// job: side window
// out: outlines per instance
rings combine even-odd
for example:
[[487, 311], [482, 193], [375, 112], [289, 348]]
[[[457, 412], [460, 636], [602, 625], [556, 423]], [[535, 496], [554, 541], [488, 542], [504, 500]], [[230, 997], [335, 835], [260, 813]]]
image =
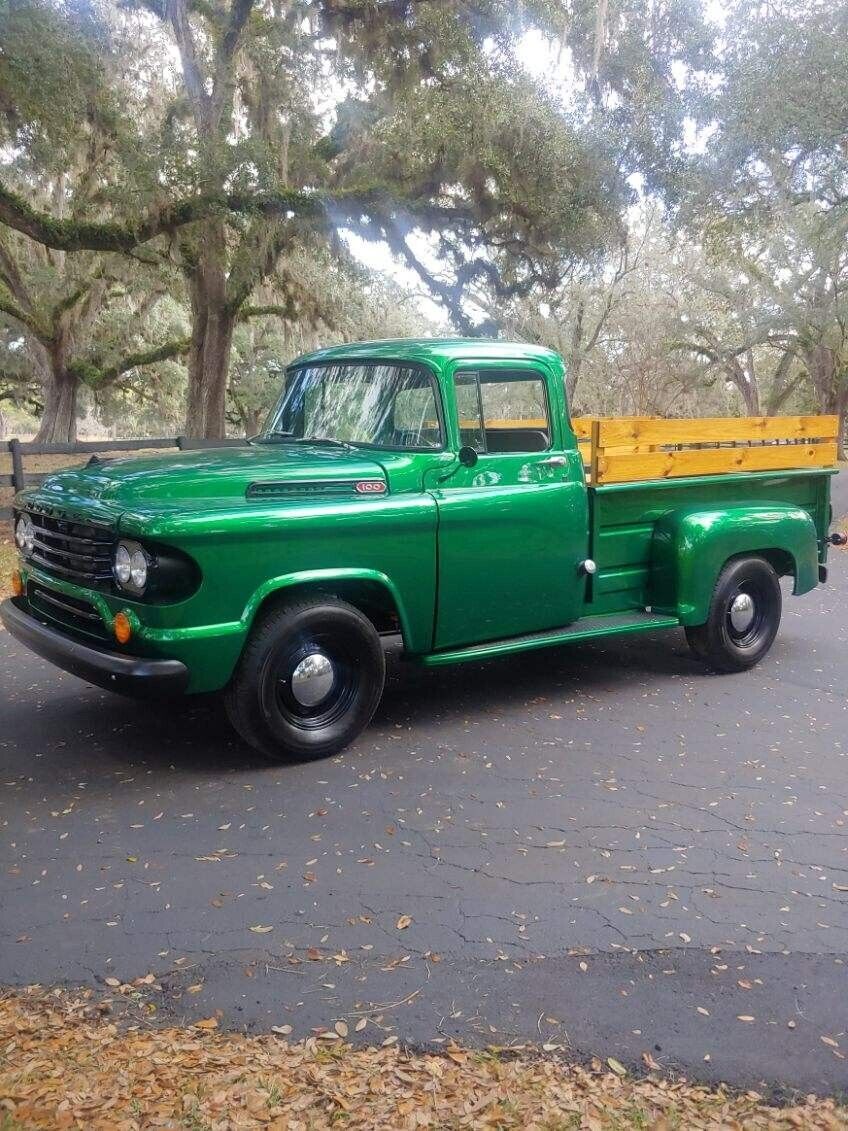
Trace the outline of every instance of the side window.
[[478, 377], [478, 373], [457, 373], [455, 379], [455, 388], [461, 444], [482, 452], [486, 451]]
[[551, 431], [545, 384], [541, 377], [531, 372], [476, 371], [456, 374], [455, 383], [461, 442], [481, 452], [497, 453], [545, 451], [551, 446]]

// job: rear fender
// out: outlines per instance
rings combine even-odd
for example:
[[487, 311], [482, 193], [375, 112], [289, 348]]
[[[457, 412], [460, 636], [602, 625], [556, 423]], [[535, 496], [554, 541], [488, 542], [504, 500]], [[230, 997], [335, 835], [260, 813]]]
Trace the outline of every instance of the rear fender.
[[682, 508], [666, 514], [657, 521], [652, 544], [652, 604], [655, 610], [676, 614], [684, 625], [698, 625], [706, 621], [712, 594], [720, 571], [730, 558], [757, 553], [771, 562], [780, 574], [793, 574], [795, 595], [811, 591], [818, 584], [818, 548], [815, 524], [807, 511], [793, 506], [775, 504], [745, 505], [709, 509]]

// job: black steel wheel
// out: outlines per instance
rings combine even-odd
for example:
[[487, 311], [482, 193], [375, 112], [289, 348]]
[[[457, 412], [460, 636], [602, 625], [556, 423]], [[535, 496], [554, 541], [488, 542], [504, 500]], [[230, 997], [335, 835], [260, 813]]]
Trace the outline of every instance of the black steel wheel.
[[778, 576], [772, 566], [763, 558], [752, 556], [733, 559], [726, 564], [720, 574], [712, 596], [707, 620], [704, 624], [685, 628], [687, 639], [695, 655], [717, 671], [736, 672], [751, 668], [765, 656], [774, 641], [781, 620], [782, 598]]
[[385, 677], [385, 662], [380, 638], [370, 621], [356, 608], [334, 597], [318, 597], [272, 607], [258, 618], [225, 696], [230, 723], [249, 744], [273, 760], [318, 758], [334, 754], [350, 743], [368, 724], [381, 698]]

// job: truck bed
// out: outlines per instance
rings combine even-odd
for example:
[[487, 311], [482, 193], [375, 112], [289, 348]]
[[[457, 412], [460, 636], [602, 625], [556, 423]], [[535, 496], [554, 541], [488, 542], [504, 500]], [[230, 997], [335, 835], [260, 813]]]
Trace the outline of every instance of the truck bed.
[[707, 509], [733, 503], [774, 503], [795, 505], [807, 511], [813, 518], [820, 540], [824, 539], [828, 520], [831, 478], [836, 469], [733, 474], [617, 484], [589, 488], [590, 526], [590, 555], [597, 563], [598, 571], [592, 580], [591, 607], [597, 614], [631, 608], [644, 608], [651, 603], [650, 579], [653, 536], [656, 522], [671, 510], [701, 504]]

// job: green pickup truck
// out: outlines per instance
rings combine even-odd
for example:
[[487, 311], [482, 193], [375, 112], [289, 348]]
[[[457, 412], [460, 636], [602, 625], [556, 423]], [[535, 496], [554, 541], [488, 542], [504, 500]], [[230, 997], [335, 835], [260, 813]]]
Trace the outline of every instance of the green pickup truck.
[[56, 473], [15, 497], [13, 522], [21, 561], [0, 614], [9, 632], [39, 655], [92, 683], [127, 694], [166, 695], [223, 691], [229, 719], [247, 742], [272, 759], [321, 757], [341, 750], [369, 723], [383, 693], [385, 665], [381, 636], [401, 634], [405, 657], [428, 666], [483, 659], [600, 636], [683, 626], [694, 653], [718, 671], [739, 671], [758, 663], [773, 643], [781, 615], [781, 576], [792, 576], [796, 595], [825, 580], [835, 454], [832, 418], [795, 418], [791, 435], [775, 441], [774, 420], [754, 421], [754, 442], [728, 443], [741, 421], [661, 422], [593, 422], [587, 469], [566, 404], [563, 361], [552, 351], [517, 343], [451, 339], [377, 342], [335, 347], [300, 358], [288, 368], [282, 393], [262, 433], [245, 444], [145, 459], [93, 459], [83, 468]]

